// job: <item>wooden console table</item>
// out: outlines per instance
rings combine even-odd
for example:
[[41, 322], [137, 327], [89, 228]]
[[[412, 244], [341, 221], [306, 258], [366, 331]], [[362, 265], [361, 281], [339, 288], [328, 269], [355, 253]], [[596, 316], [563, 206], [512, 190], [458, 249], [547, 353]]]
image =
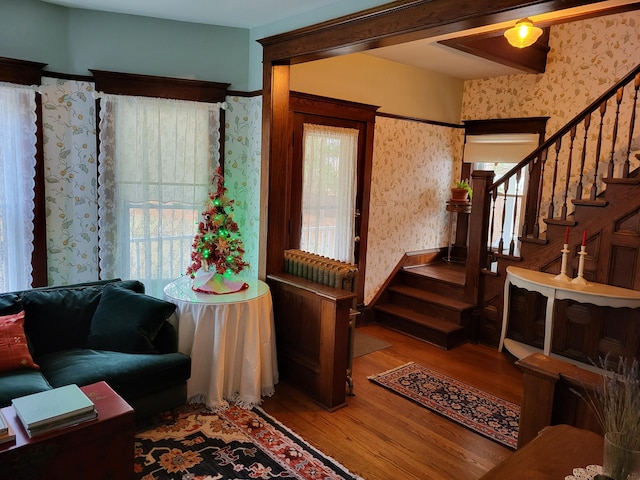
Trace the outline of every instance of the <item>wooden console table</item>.
[[[499, 347], [500, 352], [505, 346], [514, 355], [520, 359], [530, 354], [542, 351], [545, 355], [551, 355], [551, 351], [554, 317], [554, 308], [556, 300], [571, 300], [581, 303], [618, 308], [640, 308], [640, 291], [632, 290], [609, 285], [591, 282], [586, 285], [582, 285], [556, 280], [555, 275], [513, 266], [508, 266], [504, 289], [504, 302], [502, 326]], [[509, 319], [511, 285], [530, 291], [536, 291], [547, 298], [545, 316], [544, 345], [542, 350], [506, 338]]]
[[572, 474], [574, 468], [584, 468], [589, 465], [601, 465], [603, 452], [603, 438], [595, 433], [567, 425], [554, 425], [546, 428], [524, 448], [518, 450], [510, 457], [495, 467], [482, 477], [481, 480], [545, 479], [563, 479], [568, 475]]

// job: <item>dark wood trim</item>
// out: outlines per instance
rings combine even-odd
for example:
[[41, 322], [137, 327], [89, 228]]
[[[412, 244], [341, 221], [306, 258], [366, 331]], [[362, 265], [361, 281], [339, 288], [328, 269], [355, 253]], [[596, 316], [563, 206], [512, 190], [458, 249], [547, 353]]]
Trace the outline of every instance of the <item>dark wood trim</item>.
[[204, 102], [224, 102], [227, 94], [227, 90], [230, 84], [186, 79], [164, 77], [123, 73], [89, 69], [94, 77], [97, 91], [111, 94], [130, 95]]
[[284, 212], [286, 205], [284, 192], [288, 187], [283, 177], [290, 147], [286, 115], [289, 101], [289, 65], [343, 54], [360, 52], [371, 49], [502, 22], [582, 5], [597, 3], [596, 0], [497, 0], [489, 4], [472, 0], [460, 0], [453, 9], [449, 0], [402, 0], [293, 31], [261, 39], [259, 43], [263, 46], [263, 73], [262, 178], [264, 182], [261, 186], [262, 200], [268, 201], [268, 220], [263, 225], [260, 257], [266, 259], [260, 264], [259, 275], [262, 279], [268, 273], [276, 273], [282, 270], [282, 255], [287, 228]]
[[302, 159], [302, 142], [295, 140], [302, 138], [303, 123], [311, 123], [351, 128], [359, 130], [358, 143], [357, 189], [356, 208], [361, 214], [355, 221], [355, 235], [361, 238], [355, 246], [355, 262], [358, 266], [358, 280], [356, 284], [357, 303], [362, 304], [364, 300], [364, 281], [366, 269], [370, 190], [373, 150], [373, 138], [377, 106], [296, 92], [291, 92], [289, 101], [290, 121], [293, 137], [291, 154], [287, 171], [291, 172], [291, 177], [287, 179], [289, 186], [289, 197], [285, 199], [287, 203], [288, 227], [285, 242], [286, 248], [299, 248], [299, 241], [301, 230], [302, 180], [302, 165], [297, 159]]
[[419, 118], [382, 112], [377, 112], [375, 117], [381, 117], [402, 120], [415, 122], [438, 126], [446, 127], [451, 128], [465, 128], [464, 125], [450, 123]]
[[44, 71], [42, 76], [52, 78], [62, 79], [66, 80], [77, 81], [94, 82], [94, 77], [89, 75], [81, 75], [71, 74], [56, 72], [48, 71]]
[[36, 149], [36, 168], [34, 180], [34, 240], [33, 245], [34, 249], [32, 259], [32, 271], [33, 287], [48, 286], [48, 269], [46, 235], [46, 217], [45, 194], [45, 175], [43, 145], [43, 133], [42, 100], [41, 93], [36, 93], [36, 134], [37, 138]]
[[263, 47], [264, 58], [270, 62], [288, 62], [295, 63], [319, 59], [324, 57], [356, 52], [446, 34], [497, 23], [513, 21], [521, 18], [573, 7], [597, 3], [597, 0], [535, 0], [531, 1], [513, 0], [496, 0], [489, 6], [484, 2], [465, 0], [456, 2], [455, 8], [451, 8], [451, 2], [446, 0], [401, 0], [286, 33], [269, 37], [259, 40]]
[[5, 82], [24, 85], [40, 85], [41, 82], [42, 70], [48, 64], [14, 59], [4, 57], [0, 57], [0, 81]]
[[467, 120], [463, 121], [466, 135], [480, 135], [502, 133], [528, 133], [541, 135], [543, 139], [546, 131], [546, 123], [550, 117], [526, 117], [524, 118], [511, 118], [501, 119], [479, 120]]
[[[40, 93], [36, 93], [36, 161], [34, 183], [34, 235], [32, 261], [32, 287], [44, 286], [48, 285], [47, 262], [45, 191], [44, 168], [43, 140], [42, 102]], [[47, 64], [0, 57], [0, 81], [23, 85], [41, 85], [42, 70]]]
[[530, 73], [545, 73], [548, 53], [550, 49], [548, 45], [549, 39], [549, 28], [543, 28], [542, 36], [530, 47], [521, 49], [512, 47], [503, 35], [503, 30], [477, 36], [470, 36], [441, 41], [439, 43], [461, 51]]
[[[263, 109], [262, 153], [267, 159], [271, 158], [274, 162], [262, 161], [261, 176], [262, 181], [261, 192], [268, 192], [268, 212], [266, 221], [260, 224], [265, 226], [260, 235], [267, 240], [261, 243], [261, 258], [265, 259], [266, 273], [279, 273], [283, 270], [284, 262], [283, 253], [286, 248], [285, 244], [289, 230], [288, 218], [289, 218], [288, 202], [291, 186], [289, 181], [291, 174], [288, 160], [291, 154], [291, 132], [289, 102], [289, 66], [265, 64], [265, 80], [269, 87], [264, 88]], [[265, 278], [265, 270], [259, 270], [259, 275]], [[273, 108], [264, 108], [265, 103]]]
[[260, 96], [264, 93], [263, 92], [262, 90], [257, 90], [249, 92], [245, 92], [233, 90], [229, 90], [228, 89], [227, 94], [229, 96], [248, 97], [246, 98]]
[[358, 121], [374, 121], [375, 114], [379, 106], [372, 105], [315, 95], [292, 91], [290, 94], [291, 98], [290, 103], [290, 110], [299, 113], [307, 113], [334, 117]]

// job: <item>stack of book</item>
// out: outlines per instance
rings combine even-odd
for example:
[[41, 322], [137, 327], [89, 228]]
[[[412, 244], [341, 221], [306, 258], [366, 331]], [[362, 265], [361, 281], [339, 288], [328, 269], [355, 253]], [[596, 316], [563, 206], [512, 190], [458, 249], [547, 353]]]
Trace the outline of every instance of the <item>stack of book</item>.
[[84, 394], [77, 385], [73, 384], [18, 398], [12, 400], [12, 404], [29, 437], [32, 437], [56, 430], [76, 425], [96, 418], [97, 414], [94, 403]]
[[15, 434], [13, 430], [9, 424], [4, 417], [2, 411], [0, 411], [0, 445], [15, 440]]

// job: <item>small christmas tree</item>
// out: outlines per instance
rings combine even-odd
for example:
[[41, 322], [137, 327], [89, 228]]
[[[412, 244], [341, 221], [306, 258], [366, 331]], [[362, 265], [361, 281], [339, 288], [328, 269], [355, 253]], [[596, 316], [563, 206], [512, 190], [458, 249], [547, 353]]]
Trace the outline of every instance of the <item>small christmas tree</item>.
[[221, 168], [219, 166], [213, 180], [217, 190], [209, 194], [206, 207], [202, 214], [202, 220], [199, 224], [192, 246], [191, 260], [194, 262], [188, 268], [186, 274], [194, 278], [200, 269], [207, 272], [215, 272], [221, 274], [239, 274], [248, 264], [243, 260], [244, 248], [237, 223], [233, 219], [233, 201], [227, 197]]

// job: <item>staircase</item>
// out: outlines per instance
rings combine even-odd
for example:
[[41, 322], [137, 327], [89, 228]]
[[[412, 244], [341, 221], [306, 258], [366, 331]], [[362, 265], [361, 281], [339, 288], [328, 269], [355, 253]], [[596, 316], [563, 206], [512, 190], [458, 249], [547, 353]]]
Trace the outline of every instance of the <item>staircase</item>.
[[474, 334], [471, 330], [474, 324], [473, 317], [474, 305], [464, 301], [465, 266], [441, 261], [429, 265], [405, 266], [398, 272], [380, 300], [374, 307], [376, 322], [389, 328], [400, 331], [445, 349], [449, 349], [467, 341]]
[[[474, 192], [472, 211], [468, 218], [469, 240], [466, 265], [454, 280], [440, 278], [437, 267], [405, 267], [396, 273], [374, 306], [376, 322], [445, 348], [451, 348], [469, 339], [497, 346], [502, 317], [504, 280], [509, 264], [554, 274], [559, 272], [565, 234], [568, 226], [570, 256], [569, 275], [575, 278], [583, 232], [587, 232], [587, 253], [584, 276], [586, 280], [640, 290], [640, 177], [635, 172], [640, 156], [635, 123], [640, 83], [640, 64], [614, 85], [495, 183], [492, 172], [474, 172], [471, 179]], [[578, 319], [573, 334], [567, 326], [566, 348], [570, 350], [578, 343], [589, 344], [593, 354], [598, 349], [637, 355], [640, 350], [638, 338], [639, 326], [631, 322], [627, 332], [609, 324], [606, 319]], [[494, 232], [503, 232], [505, 219], [519, 217], [519, 211], [495, 211], [503, 195], [505, 205], [510, 187], [526, 168], [534, 183], [530, 183], [526, 204], [518, 207], [529, 213], [521, 226], [518, 249], [501, 239], [496, 249], [488, 239], [494, 238]], [[533, 343], [540, 324], [529, 327]], [[597, 339], [588, 336], [601, 335]]]

